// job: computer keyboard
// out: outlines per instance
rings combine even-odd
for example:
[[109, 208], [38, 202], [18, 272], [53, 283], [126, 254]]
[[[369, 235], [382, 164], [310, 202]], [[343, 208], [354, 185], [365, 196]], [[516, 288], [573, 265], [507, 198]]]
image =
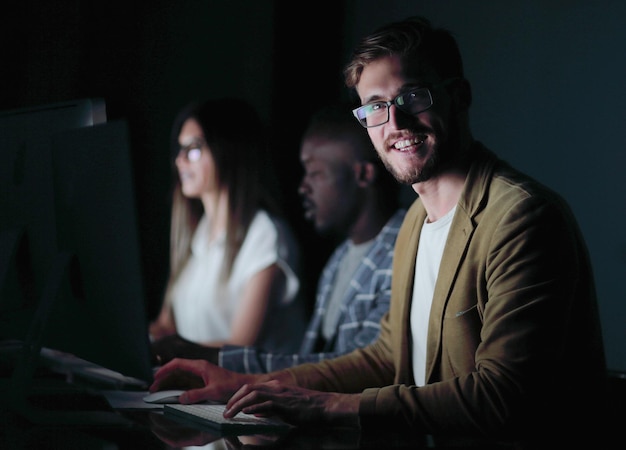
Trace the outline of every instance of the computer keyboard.
[[168, 404], [164, 405], [164, 415], [166, 415], [188, 420], [195, 423], [224, 431], [254, 431], [261, 432], [285, 430], [291, 428], [292, 426], [278, 419], [259, 417], [240, 412], [234, 418], [224, 418], [223, 413], [225, 408], [225, 404], [190, 404], [186, 405], [178, 404]]

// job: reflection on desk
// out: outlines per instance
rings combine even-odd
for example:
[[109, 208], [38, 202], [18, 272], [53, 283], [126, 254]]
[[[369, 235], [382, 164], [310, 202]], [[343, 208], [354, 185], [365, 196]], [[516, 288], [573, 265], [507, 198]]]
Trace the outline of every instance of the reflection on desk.
[[249, 435], [225, 435], [181, 423], [165, 416], [161, 410], [118, 410], [120, 416], [132, 422], [133, 426], [115, 426], [39, 425], [31, 423], [22, 417], [13, 413], [0, 404], [0, 447], [4, 450], [17, 450], [36, 448], [42, 450], [62, 448], [66, 450], [104, 449], [135, 450], [173, 450], [192, 446], [231, 450], [266, 449], [295, 449], [299, 450], [314, 449], [341, 449], [345, 450], [370, 449], [415, 449], [436, 448], [441, 449], [466, 448], [486, 450], [493, 449], [511, 449], [515, 447], [496, 443], [471, 443], [448, 439], [434, 439], [409, 433], [403, 434], [394, 433], [387, 430], [371, 430], [366, 434], [354, 429], [338, 428], [294, 428], [285, 434]]
[[184, 423], [164, 415], [160, 412], [152, 411], [149, 416], [152, 432], [167, 445], [167, 449], [179, 449], [191, 446], [233, 450], [256, 449], [318, 449], [322, 450], [339, 449], [347, 450], [354, 449], [424, 449], [428, 448], [451, 449], [479, 449], [483, 450], [514, 449], [515, 445], [484, 440], [457, 438], [436, 438], [415, 433], [404, 433], [385, 430], [370, 430], [366, 432], [351, 428], [311, 427], [295, 427], [284, 433], [247, 435], [221, 433], [208, 427], [201, 427], [191, 423]]
[[[207, 446], [229, 450], [259, 448], [276, 449], [402, 449], [439, 448], [510, 449], [516, 447], [499, 443], [470, 441], [457, 439], [431, 437], [409, 432], [392, 432], [383, 428], [363, 430], [323, 427], [298, 427], [275, 434], [248, 435], [226, 434], [189, 422], [184, 423], [164, 415], [161, 407], [123, 401], [110, 390], [111, 386], [99, 386], [86, 379], [68, 379], [57, 373], [38, 369], [31, 376], [28, 383], [17, 383], [12, 371], [0, 372], [0, 450], [47, 449], [83, 450], [88, 449], [170, 450], [193, 446]], [[121, 397], [125, 400], [142, 398], [146, 391], [130, 391]], [[4, 400], [12, 397], [16, 401], [10, 402]]]

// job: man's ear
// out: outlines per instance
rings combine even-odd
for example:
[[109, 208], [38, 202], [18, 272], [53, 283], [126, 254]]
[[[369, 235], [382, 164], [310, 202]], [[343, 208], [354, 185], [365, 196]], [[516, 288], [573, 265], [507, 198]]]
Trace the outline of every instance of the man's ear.
[[377, 175], [377, 169], [375, 165], [371, 162], [367, 161], [361, 161], [356, 163], [355, 163], [354, 167], [356, 175], [357, 184], [361, 187], [366, 187], [374, 183]]

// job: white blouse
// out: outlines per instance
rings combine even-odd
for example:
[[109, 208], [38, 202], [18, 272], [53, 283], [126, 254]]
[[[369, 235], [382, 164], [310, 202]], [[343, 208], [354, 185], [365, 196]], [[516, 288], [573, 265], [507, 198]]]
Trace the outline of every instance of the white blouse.
[[256, 345], [272, 351], [290, 351], [298, 348], [305, 325], [303, 297], [298, 295], [299, 287], [298, 271], [299, 252], [297, 244], [286, 225], [274, 219], [265, 211], [258, 211], [254, 218], [234, 263], [231, 275], [225, 283], [220, 277], [225, 251], [225, 232], [212, 241], [208, 242], [210, 223], [206, 216], [202, 217], [192, 240], [192, 254], [172, 290], [172, 305], [177, 331], [182, 337], [194, 342], [223, 341], [230, 339], [233, 319], [238, 309], [245, 284], [257, 273], [276, 262], [283, 271], [287, 280], [287, 287], [283, 298], [273, 299], [266, 317], [266, 323], [280, 324], [278, 329], [267, 326]]

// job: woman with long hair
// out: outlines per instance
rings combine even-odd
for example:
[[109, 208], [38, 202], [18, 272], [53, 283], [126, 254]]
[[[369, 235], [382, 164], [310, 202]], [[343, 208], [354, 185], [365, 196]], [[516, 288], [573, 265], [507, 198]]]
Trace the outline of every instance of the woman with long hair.
[[263, 125], [255, 110], [245, 101], [233, 98], [221, 98], [188, 105], [178, 115], [172, 128], [173, 154], [175, 167], [170, 239], [170, 273], [160, 314], [150, 327], [151, 339], [156, 340], [174, 334], [201, 345], [220, 346], [225, 344], [254, 345], [277, 349], [296, 349], [306, 324], [303, 301], [299, 293], [299, 248], [289, 227], [262, 183], [267, 141]]

